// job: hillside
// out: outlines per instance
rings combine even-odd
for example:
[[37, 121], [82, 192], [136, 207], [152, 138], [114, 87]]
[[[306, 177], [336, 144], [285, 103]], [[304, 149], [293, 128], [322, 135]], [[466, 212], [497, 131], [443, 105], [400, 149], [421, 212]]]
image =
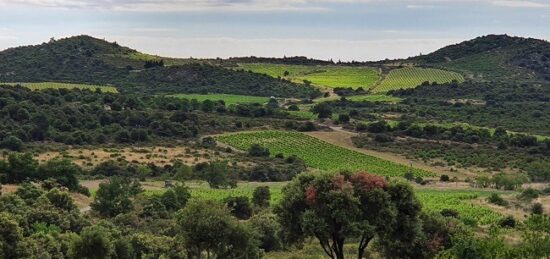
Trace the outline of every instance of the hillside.
[[287, 81], [274, 79], [268, 76], [240, 71], [227, 70], [220, 67], [211, 65], [206, 62], [195, 62], [187, 60], [167, 59], [166, 64], [160, 57], [144, 54], [132, 49], [102, 40], [86, 36], [79, 36], [59, 40], [55, 40], [39, 45], [14, 48], [0, 52], [0, 82], [59, 82], [82, 83], [106, 85], [114, 85], [122, 92], [169, 93], [181, 93], [186, 92], [201, 93], [205, 92], [288, 97], [306, 97], [318, 95], [318, 91], [311, 87], [296, 87], [297, 85]]
[[447, 46], [429, 54], [411, 58], [407, 60], [415, 63], [421, 65], [440, 67], [461, 72], [468, 77], [474, 79], [484, 79], [489, 80], [504, 79], [530, 80], [534, 79], [550, 81], [550, 43], [546, 41], [531, 38], [513, 37], [506, 35], [488, 35], [453, 45]]

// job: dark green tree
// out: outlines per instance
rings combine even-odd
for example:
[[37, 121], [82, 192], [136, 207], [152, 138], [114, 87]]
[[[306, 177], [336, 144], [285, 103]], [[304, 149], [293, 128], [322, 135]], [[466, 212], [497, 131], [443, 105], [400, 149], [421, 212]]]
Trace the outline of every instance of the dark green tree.
[[256, 187], [253, 193], [252, 200], [253, 204], [257, 206], [262, 208], [269, 207], [271, 196], [270, 190], [268, 186], [258, 186], [260, 187]]

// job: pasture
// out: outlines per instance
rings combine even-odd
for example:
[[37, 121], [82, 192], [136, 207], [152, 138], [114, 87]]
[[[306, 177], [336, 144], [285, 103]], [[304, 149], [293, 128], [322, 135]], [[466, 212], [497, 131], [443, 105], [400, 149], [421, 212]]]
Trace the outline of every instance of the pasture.
[[[350, 87], [354, 89], [361, 87], [368, 89], [378, 81], [379, 75], [377, 70], [369, 67], [326, 66], [314, 66], [294, 65], [248, 63], [244, 64], [239, 64], [239, 68], [257, 73], [264, 74], [277, 78], [277, 77], [284, 78], [297, 83], [304, 83], [304, 80], [308, 80], [315, 86], [331, 88], [340, 87]], [[288, 74], [285, 76], [285, 71]]]
[[202, 102], [206, 100], [217, 101], [223, 100], [226, 105], [238, 104], [257, 103], [264, 104], [269, 101], [269, 97], [251, 96], [242, 95], [220, 94], [175, 94], [170, 96], [184, 99], [188, 99], [190, 100], [194, 99], [200, 102]]
[[18, 82], [13, 83], [0, 83], [0, 85], [17, 86], [21, 86], [33, 90], [56, 89], [74, 89], [89, 90], [94, 91], [98, 89], [105, 93], [118, 93], [116, 87], [110, 86], [94, 85], [84, 84], [70, 83], [48, 82], [32, 83]]
[[407, 67], [405, 68], [395, 69], [390, 71], [380, 83], [371, 90], [376, 93], [381, 93], [399, 89], [415, 88], [425, 82], [449, 83], [455, 80], [462, 83], [464, 80], [463, 76], [457, 73], [438, 69], [426, 68]]
[[327, 171], [339, 171], [343, 170], [358, 171], [363, 171], [386, 176], [403, 176], [406, 172], [411, 171], [417, 176], [431, 176], [434, 174], [424, 170], [413, 168], [371, 156], [366, 155], [359, 152], [340, 147], [320, 140], [316, 138], [297, 132], [273, 131], [257, 131], [215, 136], [217, 140], [241, 150], [247, 150], [253, 144], [259, 144], [269, 149], [272, 155], [280, 153], [286, 156], [295, 155], [304, 160], [309, 167]]

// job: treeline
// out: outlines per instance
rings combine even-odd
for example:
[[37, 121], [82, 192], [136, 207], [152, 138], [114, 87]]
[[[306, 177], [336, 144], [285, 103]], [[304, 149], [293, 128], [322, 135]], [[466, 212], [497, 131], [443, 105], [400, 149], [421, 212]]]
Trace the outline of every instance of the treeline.
[[208, 100], [202, 102], [178, 98], [135, 95], [124, 95], [95, 92], [84, 90], [53, 89], [41, 91], [33, 91], [18, 87], [0, 87], [0, 147], [18, 151], [22, 149], [24, 142], [51, 141], [73, 145], [115, 143], [126, 143], [145, 142], [168, 138], [192, 138], [204, 134], [225, 131], [232, 131], [250, 127], [270, 125], [276, 128], [291, 127], [299, 127], [299, 123], [293, 123], [289, 120], [277, 119], [286, 117], [285, 112], [259, 104], [243, 104], [227, 106], [221, 101], [216, 102]]
[[[84, 83], [103, 85], [115, 85], [121, 93], [179, 93], [184, 92], [203, 93], [226, 93], [263, 96], [294, 97], [307, 97], [312, 98], [320, 95], [320, 91], [310, 86], [297, 87], [297, 85], [289, 82], [274, 79], [268, 76], [227, 69], [221, 67], [195, 63], [176, 66], [163, 67], [160, 61], [146, 61], [138, 67], [132, 67], [136, 60], [128, 59], [128, 55], [133, 55], [137, 51], [122, 47], [115, 43], [111, 43], [86, 36], [79, 36], [50, 42], [40, 45], [15, 48], [0, 52], [0, 82], [39, 82], [50, 81]], [[129, 60], [128, 66], [120, 66], [125, 60]]]

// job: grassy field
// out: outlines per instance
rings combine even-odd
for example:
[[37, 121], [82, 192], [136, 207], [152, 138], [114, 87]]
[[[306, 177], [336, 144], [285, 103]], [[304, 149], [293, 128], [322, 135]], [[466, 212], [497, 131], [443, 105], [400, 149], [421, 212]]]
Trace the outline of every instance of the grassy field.
[[491, 193], [487, 191], [453, 190], [440, 190], [418, 189], [415, 192], [417, 197], [422, 204], [425, 211], [432, 212], [439, 212], [443, 209], [452, 209], [458, 212], [460, 219], [467, 223], [470, 222], [474, 222], [481, 225], [496, 223], [503, 216], [488, 208], [475, 205], [468, 202], [479, 197], [486, 197]]
[[269, 97], [250, 96], [242, 95], [220, 94], [178, 94], [174, 95], [169, 95], [171, 96], [179, 98], [191, 99], [195, 99], [198, 101], [210, 100], [213, 101], [223, 100], [226, 105], [237, 104], [254, 103], [258, 103], [263, 104], [269, 101]]
[[251, 145], [256, 143], [268, 148], [272, 155], [280, 153], [284, 154], [285, 156], [296, 155], [305, 161], [308, 166], [328, 171], [339, 171], [343, 170], [360, 171], [365, 171], [376, 174], [388, 176], [401, 176], [411, 169], [416, 176], [430, 176], [434, 174], [420, 169], [412, 168], [406, 166], [370, 156], [354, 151], [333, 145], [302, 133], [278, 131], [258, 131], [216, 136], [217, 140], [230, 145], [241, 150], [247, 150]]
[[403, 68], [391, 70], [384, 80], [378, 85], [374, 87], [373, 92], [380, 93], [398, 89], [414, 88], [426, 81], [430, 82], [445, 83], [455, 80], [461, 82], [465, 81], [464, 80], [463, 76], [457, 73], [443, 70], [427, 68], [428, 69], [412, 67], [406, 67], [408, 68]]
[[32, 83], [28, 83], [18, 82], [16, 83], [0, 83], [0, 85], [4, 85], [15, 86], [20, 85], [20, 86], [28, 88], [32, 90], [55, 89], [75, 89], [73, 88], [82, 89], [95, 90], [99, 88], [103, 92], [117, 93], [118, 92], [116, 88], [112, 86], [106, 86], [94, 85], [82, 84], [64, 83], [50, 82]]
[[[399, 102], [403, 99], [402, 98], [396, 97], [390, 95], [380, 94], [371, 94], [369, 95], [362, 95], [346, 96], [345, 98], [348, 100], [358, 102], [363, 102], [361, 101], [370, 102], [388, 102], [392, 103]], [[321, 102], [338, 100], [342, 97], [336, 96], [332, 96], [334, 97], [319, 98], [314, 100], [313, 101], [317, 103]]]
[[[240, 68], [258, 73], [265, 74], [275, 77], [279, 77], [288, 79], [294, 82], [301, 83], [305, 80], [311, 81], [313, 85], [330, 88], [339, 87], [348, 87], [357, 88], [362, 87], [366, 90], [376, 83], [379, 78], [377, 70], [369, 67], [356, 67], [334, 66], [314, 66], [292, 65], [246, 63], [248, 64], [239, 64]], [[285, 71], [289, 73], [286, 77], [285, 75]]]

